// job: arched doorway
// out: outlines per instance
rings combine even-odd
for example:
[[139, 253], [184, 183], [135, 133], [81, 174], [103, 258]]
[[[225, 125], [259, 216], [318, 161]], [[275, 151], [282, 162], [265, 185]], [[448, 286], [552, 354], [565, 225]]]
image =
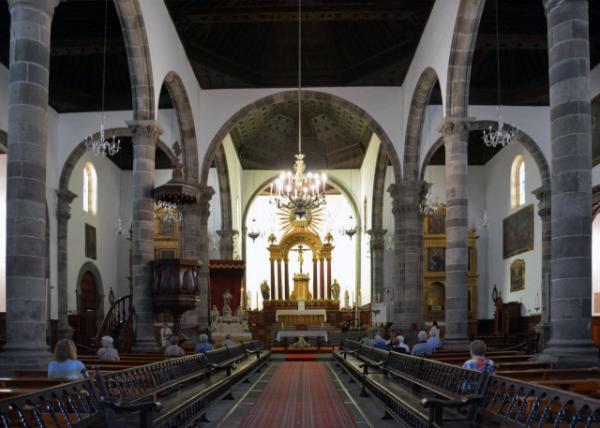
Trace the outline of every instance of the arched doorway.
[[95, 337], [97, 328], [96, 324], [98, 303], [97, 298], [97, 286], [93, 275], [90, 271], [86, 271], [83, 275], [79, 283], [78, 304], [80, 318], [80, 322], [78, 334], [79, 335], [78, 340], [82, 343], [87, 344], [91, 342], [91, 339]]

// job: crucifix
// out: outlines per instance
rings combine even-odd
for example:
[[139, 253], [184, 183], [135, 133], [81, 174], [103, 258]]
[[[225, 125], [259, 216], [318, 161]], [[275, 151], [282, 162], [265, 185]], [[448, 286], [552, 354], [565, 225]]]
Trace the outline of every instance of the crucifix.
[[302, 268], [304, 260], [303, 253], [310, 250], [304, 248], [303, 245], [298, 245], [298, 247], [299, 248], [290, 250], [290, 251], [294, 251], [298, 252], [298, 258], [300, 269], [300, 273], [304, 273], [302, 272]]

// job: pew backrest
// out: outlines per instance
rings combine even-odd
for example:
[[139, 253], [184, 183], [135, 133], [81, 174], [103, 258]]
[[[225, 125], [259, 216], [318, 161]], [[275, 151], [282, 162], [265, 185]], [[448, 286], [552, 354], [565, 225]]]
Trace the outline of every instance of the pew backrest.
[[0, 401], [0, 426], [7, 427], [31, 427], [35, 426], [52, 428], [68, 426], [75, 427], [100, 426], [104, 423], [104, 415], [100, 408], [100, 404], [90, 380], [83, 380], [68, 383], [38, 391], [32, 394], [7, 398]]
[[502, 425], [532, 427], [536, 426], [563, 426], [592, 428], [600, 425], [600, 401], [581, 395], [496, 375], [491, 378], [480, 414], [484, 423], [497, 423]]

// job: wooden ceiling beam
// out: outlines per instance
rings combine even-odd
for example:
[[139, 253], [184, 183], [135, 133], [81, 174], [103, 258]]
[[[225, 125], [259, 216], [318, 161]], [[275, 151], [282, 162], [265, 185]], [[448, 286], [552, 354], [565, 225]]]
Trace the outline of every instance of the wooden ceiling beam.
[[202, 64], [219, 71], [251, 86], [259, 86], [261, 77], [256, 71], [213, 52], [197, 44], [193, 44], [192, 49], [194, 50], [194, 54], [188, 57], [191, 63], [194, 68]]
[[[354, 3], [338, 4], [334, 7], [330, 4], [310, 5], [303, 6], [302, 22], [333, 21], [388, 21], [423, 20], [423, 13], [430, 12], [432, 1], [418, 0], [409, 5], [403, 4], [392, 5], [375, 2], [368, 4], [358, 4]], [[209, 7], [193, 10], [193, 8], [186, 9], [182, 18], [196, 24], [216, 24], [221, 23], [236, 24], [274, 22], [298, 22], [298, 5], [284, 5], [262, 5], [238, 7]]]

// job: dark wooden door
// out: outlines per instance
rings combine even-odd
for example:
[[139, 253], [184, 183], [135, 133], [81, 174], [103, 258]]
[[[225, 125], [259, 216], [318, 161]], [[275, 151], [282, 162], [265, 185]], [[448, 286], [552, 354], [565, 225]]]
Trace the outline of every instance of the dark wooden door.
[[80, 342], [86, 345], [90, 344], [92, 338], [94, 338], [96, 334], [96, 328], [97, 292], [95, 280], [90, 271], [84, 273], [80, 285], [79, 304], [82, 320], [81, 330], [79, 333], [79, 338]]

